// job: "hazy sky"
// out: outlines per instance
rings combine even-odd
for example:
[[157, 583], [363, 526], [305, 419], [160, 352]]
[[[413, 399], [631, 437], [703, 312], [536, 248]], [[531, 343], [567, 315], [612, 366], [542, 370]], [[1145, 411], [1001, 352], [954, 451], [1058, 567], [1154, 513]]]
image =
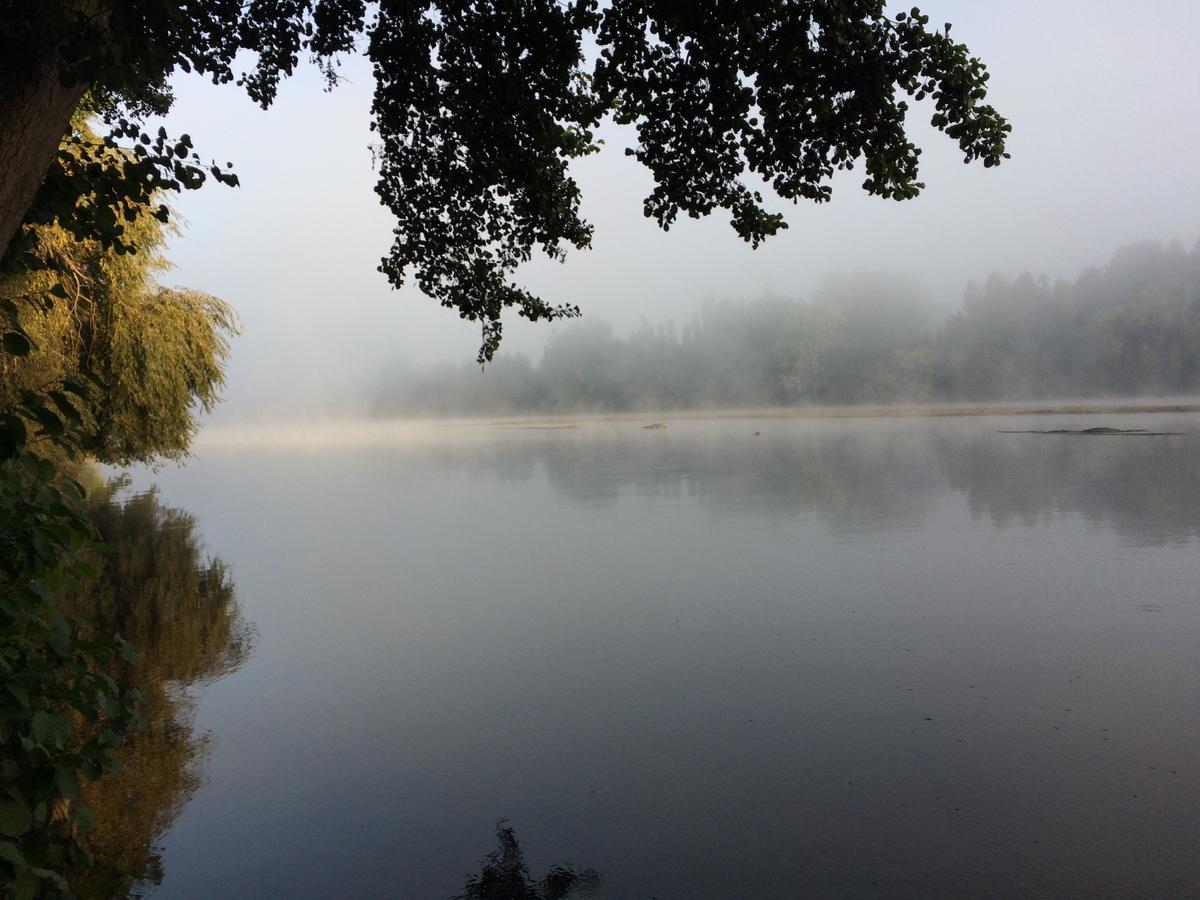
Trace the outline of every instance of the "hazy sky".
[[[641, 215], [641, 200], [651, 187], [647, 172], [621, 152], [634, 138], [622, 128], [606, 132], [607, 149], [574, 167], [595, 232], [593, 250], [572, 254], [565, 264], [536, 260], [521, 273], [528, 285], [551, 300], [575, 302], [623, 332], [643, 320], [684, 322], [705, 299], [808, 294], [824, 273], [861, 268], [901, 270], [917, 277], [942, 304], [956, 305], [966, 281], [995, 271], [1073, 277], [1086, 265], [1105, 262], [1117, 246], [1140, 240], [1180, 240], [1190, 245], [1200, 237], [1200, 52], [1200, 3], [1190, 0], [943, 2], [921, 3], [933, 23], [953, 22], [953, 33], [986, 62], [992, 74], [990, 101], [1012, 120], [1011, 160], [997, 170], [964, 164], [953, 142], [928, 128], [929, 107], [914, 103], [910, 131], [922, 148], [923, 196], [902, 203], [870, 197], [860, 190], [861, 171], [836, 180], [831, 204], [781, 204], [791, 228], [754, 251], [737, 238], [721, 212], [703, 221], [682, 220], [666, 234]], [[235, 343], [222, 419], [325, 411], [332, 398], [359, 393], [389, 364], [473, 359], [479, 330], [408, 287], [394, 292], [375, 268], [390, 244], [391, 216], [377, 203], [369, 146], [370, 69], [360, 57], [344, 64], [345, 83], [330, 94], [310, 66], [284, 84], [275, 105], [264, 113], [234, 87], [215, 87], [195, 76], [179, 78], [168, 130], [191, 133], [201, 155], [234, 162], [243, 186], [235, 191], [213, 184], [177, 200], [189, 228], [170, 250], [177, 269], [165, 280], [215, 294], [235, 304], [245, 331]], [[552, 326], [526, 324], [514, 315], [506, 326], [505, 348], [537, 355]]]

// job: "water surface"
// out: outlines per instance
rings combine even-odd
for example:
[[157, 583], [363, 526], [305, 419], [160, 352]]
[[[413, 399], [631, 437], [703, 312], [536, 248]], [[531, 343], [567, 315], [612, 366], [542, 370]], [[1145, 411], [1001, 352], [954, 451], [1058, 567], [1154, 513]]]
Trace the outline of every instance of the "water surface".
[[212, 734], [202, 784], [161, 842], [162, 897], [452, 897], [493, 844], [496, 818], [508, 817], [536, 874], [564, 861], [599, 871], [605, 897], [986, 896], [1186, 896], [1200, 893], [1200, 598], [1200, 436], [999, 434], [1002, 429], [1113, 426], [1200, 433], [1200, 416], [1062, 416], [954, 419], [686, 421], [647, 431], [638, 423], [585, 423], [577, 429], [442, 428], [403, 438], [294, 447], [211, 442], [184, 468], [134, 476], [195, 516], [208, 548], [224, 560], [258, 640], [252, 657], [198, 696], [195, 727]]

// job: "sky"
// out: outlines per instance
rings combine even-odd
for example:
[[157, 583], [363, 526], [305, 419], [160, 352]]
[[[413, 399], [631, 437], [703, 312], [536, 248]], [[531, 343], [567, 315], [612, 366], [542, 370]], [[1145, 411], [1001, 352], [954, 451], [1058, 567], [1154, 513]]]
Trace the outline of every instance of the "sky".
[[[606, 150], [573, 165], [584, 196], [582, 213], [596, 227], [591, 251], [572, 252], [564, 264], [537, 258], [517, 277], [550, 302], [573, 302], [623, 333], [644, 322], [683, 324], [707, 301], [777, 295], [805, 297], [830, 273], [879, 269], [917, 277], [941, 308], [953, 310], [967, 281], [995, 272], [1073, 278], [1088, 265], [1104, 263], [1119, 246], [1145, 240], [1195, 242], [1200, 238], [1200, 52], [1200, 3], [1193, 1], [944, 0], [920, 4], [934, 25], [944, 22], [990, 67], [990, 101], [1013, 123], [1008, 162], [996, 169], [964, 164], [954, 143], [928, 126], [929, 106], [912, 103], [910, 134], [922, 150], [923, 195], [902, 203], [869, 196], [859, 188], [860, 170], [835, 178], [831, 204], [779, 203], [791, 227], [754, 251], [736, 236], [721, 211], [702, 221], [682, 220], [665, 233], [642, 215], [642, 198], [652, 189], [648, 172], [621, 151], [636, 140], [632, 130], [605, 128]], [[176, 104], [164, 123], [172, 134], [188, 132], [202, 157], [233, 162], [242, 186], [232, 190], [213, 183], [174, 202], [187, 225], [168, 252], [176, 268], [163, 280], [220, 296], [238, 309], [244, 331], [234, 342], [223, 406], [213, 416], [217, 422], [359, 413], [376, 380], [388, 368], [473, 360], [479, 341], [479, 329], [407, 286], [395, 291], [375, 268], [390, 245], [393, 220], [374, 194], [369, 119], [372, 78], [362, 57], [345, 60], [342, 84], [330, 93], [311, 65], [283, 84], [275, 105], [263, 112], [233, 86], [216, 87], [193, 75], [175, 81]], [[506, 322], [505, 351], [537, 356], [555, 325], [527, 323], [513, 315]]]

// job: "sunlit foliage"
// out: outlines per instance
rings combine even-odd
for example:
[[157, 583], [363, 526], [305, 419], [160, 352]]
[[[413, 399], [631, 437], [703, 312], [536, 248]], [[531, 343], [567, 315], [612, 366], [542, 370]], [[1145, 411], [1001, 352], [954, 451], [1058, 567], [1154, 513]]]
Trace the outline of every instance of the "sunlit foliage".
[[81, 505], [84, 491], [74, 477], [89, 457], [121, 462], [183, 455], [195, 427], [194, 414], [214, 403], [234, 318], [228, 307], [210, 297], [158, 288], [153, 276], [162, 271], [163, 221], [148, 207], [126, 218], [127, 234], [138, 236], [140, 252], [133, 256], [98, 239], [80, 240], [56, 224], [26, 225], [21, 252], [6, 258], [0, 289], [0, 661], [0, 891], [7, 898], [70, 896], [65, 876], [85, 870], [94, 856], [97, 816], [87, 784], [119, 770], [114, 752], [136, 728], [138, 707], [157, 717], [153, 694], [145, 695], [128, 680], [115, 677], [137, 656], [113, 625], [73, 613], [64, 601], [86, 592], [102, 562], [96, 531]]
[[[183, 456], [196, 429], [196, 414], [211, 409], [218, 399], [230, 337], [237, 332], [236, 315], [225, 302], [197, 291], [161, 287], [155, 280], [170, 268], [163, 253], [168, 228], [152, 215], [144, 214], [127, 224], [127, 234], [138, 243], [141, 252], [122, 255], [94, 240], [78, 241], [62, 227], [51, 225], [34, 227], [36, 268], [0, 279], [0, 295], [19, 305], [21, 322], [34, 347], [26, 356], [0, 359], [0, 407], [8, 407], [23, 390], [41, 391], [72, 376], [92, 375], [105, 385], [90, 404], [87, 425], [93, 455], [106, 462], [122, 463]], [[42, 302], [57, 284], [61, 295]]]

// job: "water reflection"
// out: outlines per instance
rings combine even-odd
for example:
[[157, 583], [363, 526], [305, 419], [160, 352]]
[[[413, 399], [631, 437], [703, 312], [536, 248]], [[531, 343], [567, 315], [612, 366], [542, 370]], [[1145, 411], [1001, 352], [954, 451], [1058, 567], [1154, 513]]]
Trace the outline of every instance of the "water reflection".
[[96, 860], [94, 869], [72, 886], [81, 898], [106, 898], [140, 894], [139, 887], [160, 883], [164, 871], [155, 845], [199, 786], [209, 737], [194, 728], [192, 688], [235, 670], [250, 653], [253, 633], [241, 617], [232, 580], [220, 558], [205, 558], [193, 516], [162, 504], [156, 490], [121, 498], [124, 482], [117, 480], [92, 493], [89, 512], [110, 552], [97, 562], [99, 575], [86, 595], [73, 600], [74, 612], [94, 620], [103, 632], [119, 632], [138, 650], [138, 661], [118, 672], [123, 689], [137, 688], [146, 698], [140, 710], [146, 727], [132, 736], [120, 752], [121, 773], [86, 786], [82, 801], [95, 811], [99, 825], [91, 848]]
[[1000, 434], [956, 442], [944, 442], [939, 448], [940, 464], [952, 486], [965, 494], [972, 516], [987, 516], [1000, 527], [1014, 522], [1029, 526], [1056, 516], [1076, 514], [1095, 524], [1108, 524], [1127, 543], [1147, 546], [1200, 539], [1200, 445], [1194, 436], [1089, 436]]
[[540, 880], [531, 876], [519, 843], [512, 827], [502, 818], [496, 825], [497, 848], [486, 855], [480, 873], [468, 876], [464, 885], [464, 892], [452, 900], [564, 900], [569, 897], [580, 898], [595, 896], [603, 885], [599, 875], [591, 869], [577, 870], [568, 864], [555, 864]]
[[[903, 422], [817, 426], [786, 421], [675, 425], [666, 433], [589, 429], [497, 443], [487, 455], [470, 445], [439, 445], [436, 466], [443, 469], [463, 469], [504, 482], [530, 480], [541, 469], [558, 495], [573, 504], [605, 510], [630, 495], [664, 503], [687, 498], [723, 512], [738, 511], [778, 518], [814, 512], [835, 535], [854, 535], [923, 526], [938, 497], [950, 491], [965, 496], [972, 517], [989, 517], [999, 528], [1012, 524], [1033, 525], [1054, 516], [1078, 515], [1098, 524], [1108, 524], [1126, 543], [1151, 545], [1200, 539], [1200, 442], [1194, 434], [1171, 436], [1012, 434], [968, 420], [964, 423]], [[1195, 420], [1169, 423], [1171, 430], [1196, 432]]]
[[626, 492], [649, 498], [687, 497], [720, 510], [746, 510], [756, 515], [787, 516], [814, 510], [835, 532], [887, 530], [894, 527], [910, 527], [922, 523], [941, 484], [937, 469], [929, 466], [928, 436], [922, 432], [898, 431], [867, 441], [846, 430], [758, 435], [749, 426], [700, 442], [685, 435], [647, 435], [645, 441], [578, 442], [547, 445], [543, 462], [549, 481], [562, 496], [577, 502], [610, 503]]
[[[267, 635], [250, 668], [207, 697], [203, 713], [222, 743], [205, 772], [211, 779], [165, 842], [164, 897], [368, 897], [531, 896], [557, 861], [587, 862], [604, 875], [603, 897], [980, 896], [1192, 896], [1200, 874], [1193, 838], [1200, 830], [1196, 687], [1200, 680], [1194, 549], [1200, 521], [1200, 441], [1193, 437], [1018, 435], [1000, 431], [1078, 424], [1055, 419], [670, 422], [666, 430], [644, 431], [639, 423], [585, 423], [575, 430], [431, 429], [411, 439], [321, 450], [218, 452], [161, 477], [196, 511], [235, 567], [247, 613]], [[509, 814], [519, 834], [479, 864], [492, 839], [488, 823]], [[1196, 432], [1200, 424], [1111, 417], [1100, 424]]]

